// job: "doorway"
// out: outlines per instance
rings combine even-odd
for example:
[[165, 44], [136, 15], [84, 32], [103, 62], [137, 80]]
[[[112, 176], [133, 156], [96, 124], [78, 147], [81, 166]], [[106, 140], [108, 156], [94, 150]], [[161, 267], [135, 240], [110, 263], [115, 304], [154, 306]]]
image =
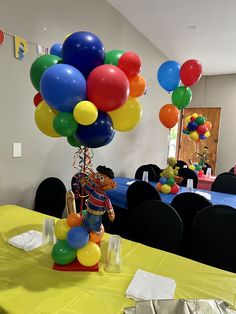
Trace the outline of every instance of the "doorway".
[[[176, 144], [176, 157], [178, 160], [182, 160], [188, 163], [192, 162], [193, 163], [198, 161], [197, 154], [201, 148], [204, 148], [204, 146], [207, 146], [209, 151], [208, 158], [208, 162], [212, 168], [212, 174], [214, 175], [216, 174], [217, 160], [218, 140], [220, 124], [221, 108], [217, 107], [211, 107], [207, 108], [186, 108], [182, 111], [178, 127], [178, 132]], [[184, 124], [184, 120], [187, 116], [191, 115], [195, 112], [204, 116], [212, 123], [212, 128], [210, 131], [211, 135], [205, 140], [201, 140], [199, 144], [194, 141], [190, 140], [188, 136], [182, 133], [182, 129]]]

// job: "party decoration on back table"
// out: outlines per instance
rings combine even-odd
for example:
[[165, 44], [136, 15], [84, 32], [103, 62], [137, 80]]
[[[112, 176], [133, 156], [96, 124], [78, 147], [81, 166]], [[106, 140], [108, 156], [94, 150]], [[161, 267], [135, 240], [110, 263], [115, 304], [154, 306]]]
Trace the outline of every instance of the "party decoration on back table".
[[167, 160], [167, 162], [168, 166], [162, 171], [160, 175], [161, 177], [159, 181], [156, 186], [157, 191], [167, 194], [172, 193], [170, 194], [175, 194], [179, 192], [179, 187], [178, 182], [179, 184], [182, 180], [182, 178], [178, 176], [178, 173], [179, 167], [173, 167], [176, 165], [177, 161], [174, 157], [169, 157]]
[[86, 177], [85, 173], [81, 173], [80, 178], [80, 182], [88, 195], [87, 208], [85, 216], [82, 216], [78, 213], [70, 213], [66, 219], [58, 220], [55, 226], [55, 235], [58, 241], [54, 244], [51, 255], [54, 261], [54, 269], [63, 270], [63, 266], [68, 265], [67, 270], [85, 270], [98, 271], [98, 265], [101, 255], [99, 244], [104, 234], [104, 228], [102, 224], [102, 216], [107, 212], [110, 220], [113, 221], [115, 216], [111, 203], [105, 192], [107, 190], [115, 188], [116, 184], [112, 179], [114, 178], [114, 174], [112, 170], [104, 166], [98, 166], [95, 172], [91, 171], [90, 175]]
[[35, 121], [38, 128], [46, 135], [53, 137], [66, 137], [69, 144], [77, 147], [81, 145], [92, 148], [100, 147], [109, 144], [114, 137], [116, 131], [130, 131], [139, 123], [142, 113], [142, 107], [138, 99], [146, 91], [146, 81], [140, 73], [141, 69], [141, 59], [136, 53], [117, 50], [105, 51], [103, 43], [95, 34], [84, 31], [80, 31], [67, 35], [63, 43], [55, 43], [50, 49], [50, 54], [38, 57], [33, 63], [30, 70], [31, 82], [38, 92], [34, 97], [35, 111]]
[[[178, 121], [178, 111], [188, 106], [192, 99], [192, 90], [188, 87], [193, 85], [201, 78], [202, 72], [202, 66], [199, 61], [194, 59], [190, 59], [183, 63], [182, 66], [177, 62], [172, 60], [162, 63], [158, 70], [157, 75], [157, 79], [161, 87], [171, 94], [172, 91], [171, 99], [173, 104], [168, 104], [161, 107], [159, 114], [160, 121], [165, 127], [170, 129], [176, 125]], [[180, 82], [185, 86], [179, 86]]]
[[182, 130], [183, 134], [187, 135], [190, 139], [198, 143], [202, 140], [203, 140], [207, 139], [210, 135], [210, 130], [212, 126], [211, 122], [207, 120], [207, 117], [205, 117], [201, 114], [193, 113], [190, 117], [190, 115], [185, 118], [185, 125], [184, 125]]

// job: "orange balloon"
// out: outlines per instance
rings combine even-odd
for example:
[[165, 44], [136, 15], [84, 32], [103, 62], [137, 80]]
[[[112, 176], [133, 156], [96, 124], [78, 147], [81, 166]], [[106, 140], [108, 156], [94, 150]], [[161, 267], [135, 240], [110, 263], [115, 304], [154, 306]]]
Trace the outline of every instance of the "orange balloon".
[[68, 215], [67, 220], [67, 224], [71, 227], [80, 226], [82, 222], [82, 218], [80, 214], [78, 213], [72, 213]]
[[167, 104], [161, 107], [159, 114], [159, 118], [161, 122], [165, 127], [170, 129], [176, 125], [178, 121], [178, 115], [179, 111], [178, 110], [174, 105], [170, 104]]
[[104, 227], [101, 223], [101, 229], [100, 233], [92, 232], [90, 232], [89, 236], [89, 240], [96, 243], [99, 243], [102, 239], [104, 235]]
[[130, 79], [129, 80], [130, 88], [130, 92], [129, 96], [133, 97], [137, 97], [142, 96], [146, 88], [146, 80], [140, 75], [138, 75], [134, 77]]
[[209, 131], [212, 127], [212, 123], [210, 121], [206, 121], [206, 122], [204, 123], [207, 127]]
[[162, 185], [159, 181], [156, 185], [156, 190], [160, 192], [161, 190]]

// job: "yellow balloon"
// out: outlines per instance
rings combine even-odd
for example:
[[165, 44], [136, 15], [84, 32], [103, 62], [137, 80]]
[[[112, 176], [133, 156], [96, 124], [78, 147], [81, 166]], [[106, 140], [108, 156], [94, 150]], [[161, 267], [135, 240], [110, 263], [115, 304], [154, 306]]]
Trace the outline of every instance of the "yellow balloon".
[[92, 102], [88, 101], [81, 101], [75, 106], [73, 111], [73, 115], [76, 121], [80, 124], [85, 125], [89, 125], [93, 123], [97, 120], [98, 115], [98, 111], [97, 108]]
[[100, 260], [101, 254], [101, 250], [99, 246], [94, 242], [88, 241], [85, 246], [77, 250], [77, 258], [80, 263], [81, 264], [85, 266], [92, 266], [96, 264]]
[[161, 191], [161, 192], [166, 194], [170, 193], [171, 189], [171, 188], [168, 184], [164, 184], [163, 186], [162, 184]]
[[194, 165], [190, 165], [189, 168], [189, 169], [194, 171], [195, 170], [195, 166]]
[[208, 138], [210, 136], [210, 132], [208, 131], [204, 134], [205, 136], [206, 137]]
[[142, 115], [142, 107], [137, 98], [129, 97], [125, 104], [124, 104], [119, 108], [113, 111], [108, 112], [112, 120], [114, 129], [120, 131], [129, 131], [136, 127], [140, 120]]
[[199, 133], [198, 135], [197, 131], [194, 131], [189, 134], [190, 139], [195, 140], [193, 141], [197, 141], [199, 138]]
[[187, 116], [185, 119], [185, 124], [187, 125], [191, 120], [191, 116]]
[[198, 116], [198, 114], [197, 113], [193, 113], [192, 116], [193, 117], [196, 119]]
[[56, 116], [58, 113], [57, 111], [48, 106], [44, 100], [42, 100], [38, 105], [36, 108], [35, 113], [35, 121], [37, 126], [41, 132], [48, 136], [53, 137], [60, 137], [60, 135], [54, 130], [53, 125], [53, 121]]
[[67, 223], [67, 219], [61, 219], [56, 222], [54, 230], [56, 238], [59, 240], [65, 240], [67, 238], [67, 234], [70, 229], [70, 227]]

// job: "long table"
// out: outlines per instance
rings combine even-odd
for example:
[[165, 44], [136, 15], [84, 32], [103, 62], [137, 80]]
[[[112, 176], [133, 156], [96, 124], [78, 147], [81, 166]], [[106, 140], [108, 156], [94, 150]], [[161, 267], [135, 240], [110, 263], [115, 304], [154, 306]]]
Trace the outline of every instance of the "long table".
[[[131, 178], [117, 177], [115, 179], [117, 185], [116, 189], [107, 191], [107, 193], [113, 205], [113, 206], [117, 206], [123, 208], [128, 208], [126, 197], [126, 193], [130, 182], [134, 181], [135, 180]], [[215, 204], [227, 205], [235, 208], [236, 206], [236, 195], [229, 194], [210, 191], [203, 190], [199, 189], [193, 189], [193, 193], [199, 191], [203, 193], [207, 193], [210, 194], [212, 203]], [[176, 196], [172, 194], [168, 194], [160, 193], [161, 199], [162, 201], [170, 204], [173, 199]], [[180, 192], [177, 194], [181, 193], [186, 192], [186, 187], [180, 187]], [[156, 186], [156, 182], [150, 182], [154, 187]]]
[[28, 252], [13, 247], [7, 243], [8, 238], [31, 229], [42, 230], [42, 223], [47, 216], [15, 205], [0, 206], [0, 313], [23, 314], [37, 314], [41, 313], [54, 314], [89, 314], [93, 313], [100, 314], [110, 314], [123, 313], [124, 306], [134, 306], [134, 301], [125, 297], [125, 292], [137, 269], [140, 269], [164, 276], [173, 278], [176, 282], [175, 298], [218, 298], [227, 301], [232, 307], [236, 308], [236, 274], [221, 270], [172, 254], [123, 239], [122, 246], [122, 255], [123, 263], [121, 273], [113, 274], [104, 272], [104, 264], [109, 234], [105, 234], [105, 238], [101, 243], [102, 255], [99, 272], [60, 272], [52, 269], [52, 260], [49, 248], [41, 248]]

